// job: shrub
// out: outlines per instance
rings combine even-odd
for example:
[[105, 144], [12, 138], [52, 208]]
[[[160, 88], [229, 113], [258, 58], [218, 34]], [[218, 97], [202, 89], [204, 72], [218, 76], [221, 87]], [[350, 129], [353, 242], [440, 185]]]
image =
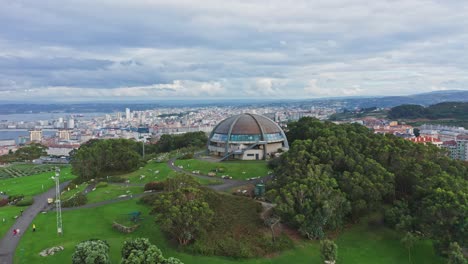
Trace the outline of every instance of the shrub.
[[108, 183], [106, 182], [100, 182], [94, 187], [99, 188], [107, 187], [108, 185]]
[[8, 202], [8, 199], [1, 199], [0, 202], [0, 207], [2, 207], [8, 204], [9, 200]]
[[71, 197], [67, 200], [62, 203], [62, 206], [65, 207], [74, 207], [84, 205], [87, 203], [87, 198], [84, 194], [80, 192], [75, 195]]
[[22, 197], [24, 198], [17, 202], [16, 201], [16, 206], [28, 206], [33, 204], [34, 200], [32, 196], [24, 196], [26, 197]]
[[142, 203], [146, 205], [150, 205], [152, 206], [157, 198], [158, 198], [159, 195], [157, 194], [153, 194], [149, 195], [146, 195], [140, 198], [140, 203]]
[[24, 195], [20, 194], [16, 195], [13, 195], [8, 197], [8, 199], [11, 204], [15, 204], [19, 201], [23, 199]]
[[331, 240], [325, 239], [320, 242], [320, 250], [322, 257], [324, 261], [332, 261], [334, 262], [337, 258], [337, 245]]
[[75, 251], [72, 256], [72, 264], [110, 264], [109, 249], [109, 244], [105, 241], [93, 239], [92, 240], [84, 241], [75, 246]]
[[154, 181], [156, 182], [150, 182], [146, 183], [144, 187], [144, 191], [150, 191], [148, 190], [158, 191], [162, 191], [164, 188], [164, 182]]

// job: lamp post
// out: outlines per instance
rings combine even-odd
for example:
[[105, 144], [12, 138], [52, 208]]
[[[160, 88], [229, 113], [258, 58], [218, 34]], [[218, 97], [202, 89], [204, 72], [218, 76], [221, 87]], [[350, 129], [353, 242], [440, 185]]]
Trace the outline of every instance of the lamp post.
[[63, 233], [62, 221], [61, 206], [60, 187], [59, 177], [60, 175], [60, 169], [57, 167], [56, 166], [54, 181], [55, 179], [56, 187], [56, 197], [55, 204], [56, 202], [57, 221], [57, 231], [58, 235], [62, 235]]

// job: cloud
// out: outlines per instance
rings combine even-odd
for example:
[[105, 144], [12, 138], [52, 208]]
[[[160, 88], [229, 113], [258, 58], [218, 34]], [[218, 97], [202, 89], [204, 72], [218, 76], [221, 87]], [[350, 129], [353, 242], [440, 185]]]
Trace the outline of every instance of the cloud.
[[273, 0], [220, 2], [215, 0], [200, 1], [188, 0], [163, 1], [129, 0], [96, 1], [86, 0], [71, 2], [65, 5], [59, 0], [32, 1], [1, 1], [0, 13], [0, 74], [0, 91], [9, 91], [8, 99], [21, 99], [27, 94], [35, 94], [27, 98], [42, 100], [63, 93], [70, 97], [91, 100], [95, 97], [107, 96], [115, 99], [140, 96], [146, 99], [167, 97], [286, 98], [356, 95], [389, 95], [425, 92], [442, 87], [446, 89], [468, 89], [468, 54], [465, 49], [468, 38], [468, 6], [461, 1], [417, 0], [378, 1], [357, 0], [353, 1], [341, 0], [317, 1], [302, 0], [288, 1]]
[[[13, 93], [17, 94], [26, 99], [33, 98], [58, 95], [69, 100], [75, 98], [98, 98], [101, 100], [107, 98], [116, 98], [121, 97], [126, 99], [131, 98], [138, 98], [142, 99], [147, 98], [189, 98], [204, 96], [215, 96], [224, 95], [225, 89], [220, 82], [211, 82], [207, 83], [184, 80], [177, 80], [173, 82], [165, 84], [156, 84], [144, 86], [122, 87], [107, 89], [102, 88], [55, 86], [43, 87], [26, 89], [0, 90], [0, 96], [10, 95]], [[77, 92], [80, 96], [77, 97]]]

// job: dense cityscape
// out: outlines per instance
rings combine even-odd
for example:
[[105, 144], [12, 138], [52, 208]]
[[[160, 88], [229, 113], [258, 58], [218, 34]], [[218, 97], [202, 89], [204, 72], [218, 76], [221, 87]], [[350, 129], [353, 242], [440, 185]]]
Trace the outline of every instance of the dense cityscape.
[[[263, 115], [271, 119], [281, 126], [286, 128], [288, 122], [296, 121], [303, 117], [312, 117], [322, 120], [326, 120], [340, 109], [324, 107], [314, 107], [292, 110], [286, 106], [280, 107], [243, 107], [235, 106], [217, 107], [210, 106], [206, 107], [193, 107], [165, 108], [141, 111], [133, 111], [128, 108], [121, 112], [100, 115], [95, 113], [91, 118], [85, 114], [75, 115], [64, 115], [58, 118], [47, 120], [23, 121], [16, 121], [0, 120], [0, 133], [16, 131], [24, 134], [13, 138], [0, 138], [0, 155], [4, 155], [29, 142], [38, 142], [48, 147], [48, 155], [53, 156], [63, 156], [68, 157], [70, 152], [91, 139], [125, 138], [155, 144], [162, 135], [201, 131], [209, 134], [217, 124], [226, 117], [242, 113], [251, 113]], [[462, 127], [456, 127], [440, 125], [422, 125], [416, 128], [418, 133], [416, 138], [413, 126], [399, 123], [392, 120], [368, 117], [364, 118], [355, 118], [335, 123], [351, 122], [363, 125], [377, 133], [386, 134], [392, 134], [419, 143], [425, 144], [429, 143], [448, 150], [451, 158], [461, 160], [468, 160], [468, 130]]]

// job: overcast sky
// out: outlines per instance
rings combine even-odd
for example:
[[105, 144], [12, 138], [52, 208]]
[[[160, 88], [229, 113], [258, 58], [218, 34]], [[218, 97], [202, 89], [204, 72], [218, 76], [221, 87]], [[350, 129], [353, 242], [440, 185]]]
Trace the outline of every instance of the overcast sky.
[[450, 89], [468, 89], [468, 6], [465, 0], [377, 0], [329, 0], [325, 1], [303, 0], [238, 1], [210, 0], [205, 1], [175, 0], [107, 0], [51, 0], [0, 0], [0, 100], [25, 100], [42, 101], [46, 99], [85, 100], [126, 99], [134, 100], [145, 99], [286, 98], [311, 98], [337, 96], [401, 95]]

